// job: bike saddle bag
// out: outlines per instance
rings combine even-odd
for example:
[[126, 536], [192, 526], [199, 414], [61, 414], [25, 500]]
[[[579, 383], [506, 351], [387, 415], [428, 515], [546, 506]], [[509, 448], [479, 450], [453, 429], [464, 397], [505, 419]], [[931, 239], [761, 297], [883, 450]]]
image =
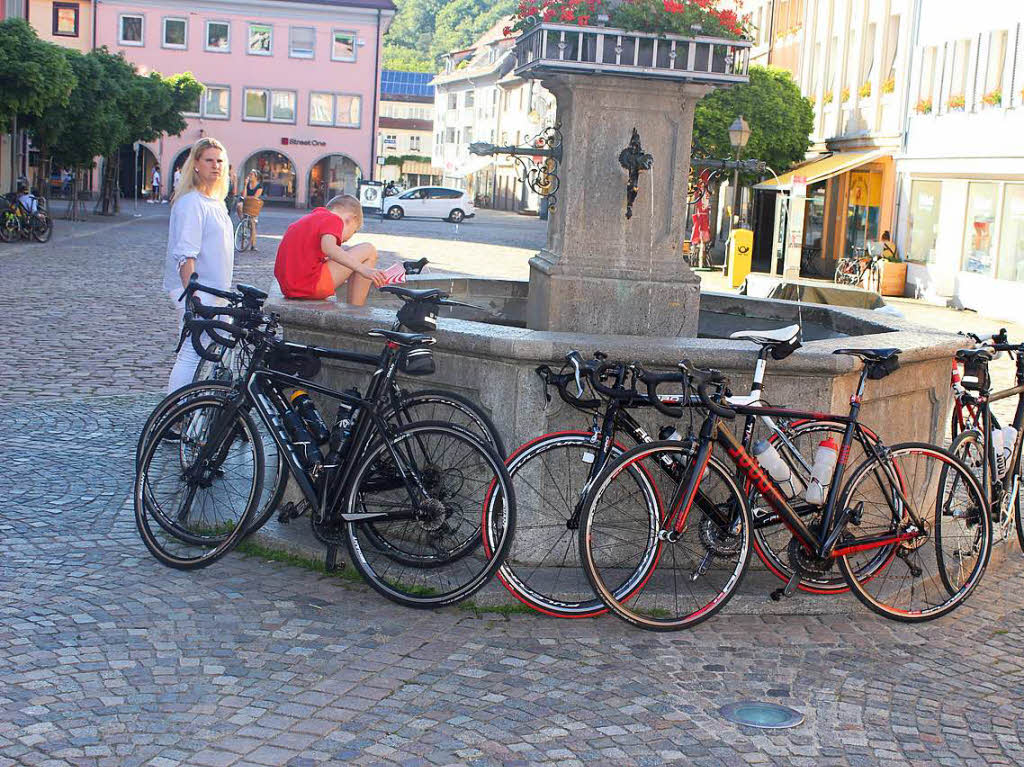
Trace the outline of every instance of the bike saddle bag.
[[289, 375], [297, 376], [306, 379], [313, 379], [318, 375], [321, 369], [321, 359], [310, 352], [286, 349], [274, 351], [269, 360], [269, 367], [274, 370]]
[[426, 347], [415, 347], [404, 350], [399, 360], [399, 370], [406, 375], [419, 376], [434, 375], [436, 367], [432, 351]]
[[775, 360], [782, 360], [789, 356], [795, 351], [801, 347], [800, 337], [799, 334], [788, 341], [773, 345], [770, 351], [771, 357]]
[[868, 378], [874, 380], [880, 380], [885, 378], [892, 373], [899, 369], [899, 358], [895, 356], [885, 360], [871, 362], [868, 371]]
[[431, 302], [423, 301], [408, 301], [397, 311], [397, 318], [403, 326], [414, 332], [427, 333], [437, 331], [437, 305]]
[[961, 383], [964, 388], [968, 390], [981, 392], [988, 391], [991, 383], [987, 361], [983, 358], [976, 356], [970, 356], [964, 362], [964, 369], [961, 379]]

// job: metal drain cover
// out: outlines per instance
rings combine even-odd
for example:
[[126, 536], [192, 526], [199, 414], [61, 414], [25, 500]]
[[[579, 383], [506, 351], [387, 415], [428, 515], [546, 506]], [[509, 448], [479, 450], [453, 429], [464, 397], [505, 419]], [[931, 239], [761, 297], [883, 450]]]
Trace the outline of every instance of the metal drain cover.
[[744, 701], [726, 705], [720, 708], [719, 712], [726, 720], [742, 725], [765, 729], [780, 729], [793, 727], [802, 723], [804, 719], [803, 714], [788, 707], [772, 703], [753, 701]]

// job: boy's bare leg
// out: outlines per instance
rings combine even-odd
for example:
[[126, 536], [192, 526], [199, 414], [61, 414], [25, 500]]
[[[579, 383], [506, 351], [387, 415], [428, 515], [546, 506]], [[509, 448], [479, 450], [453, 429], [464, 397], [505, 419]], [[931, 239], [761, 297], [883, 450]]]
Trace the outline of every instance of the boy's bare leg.
[[[347, 302], [354, 306], [361, 306], [365, 304], [372, 281], [353, 272], [348, 280]], [[349, 254], [359, 259], [360, 262], [369, 267], [375, 268], [377, 260], [377, 252], [375, 246], [369, 243], [361, 243], [347, 249]]]

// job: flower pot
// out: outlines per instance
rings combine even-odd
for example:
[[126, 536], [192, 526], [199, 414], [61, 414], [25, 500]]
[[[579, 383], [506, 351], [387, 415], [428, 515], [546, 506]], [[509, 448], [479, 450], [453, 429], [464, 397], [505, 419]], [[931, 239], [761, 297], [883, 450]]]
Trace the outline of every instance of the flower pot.
[[906, 262], [901, 262], [883, 261], [881, 264], [880, 293], [884, 296], [902, 296], [905, 294], [908, 266]]

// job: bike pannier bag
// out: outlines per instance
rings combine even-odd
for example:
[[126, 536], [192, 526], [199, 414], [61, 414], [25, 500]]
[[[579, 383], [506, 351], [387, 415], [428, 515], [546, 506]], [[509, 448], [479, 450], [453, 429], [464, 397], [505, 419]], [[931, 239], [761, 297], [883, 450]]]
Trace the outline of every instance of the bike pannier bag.
[[960, 380], [965, 389], [973, 391], [988, 391], [990, 387], [990, 379], [987, 361], [974, 356], [966, 358], [964, 365], [964, 370]]
[[437, 305], [428, 302], [408, 301], [397, 311], [397, 318], [403, 326], [414, 332], [427, 333], [437, 331]]
[[424, 346], [405, 350], [399, 362], [399, 368], [401, 372], [408, 375], [419, 376], [432, 375], [435, 371], [435, 363], [432, 351]]

